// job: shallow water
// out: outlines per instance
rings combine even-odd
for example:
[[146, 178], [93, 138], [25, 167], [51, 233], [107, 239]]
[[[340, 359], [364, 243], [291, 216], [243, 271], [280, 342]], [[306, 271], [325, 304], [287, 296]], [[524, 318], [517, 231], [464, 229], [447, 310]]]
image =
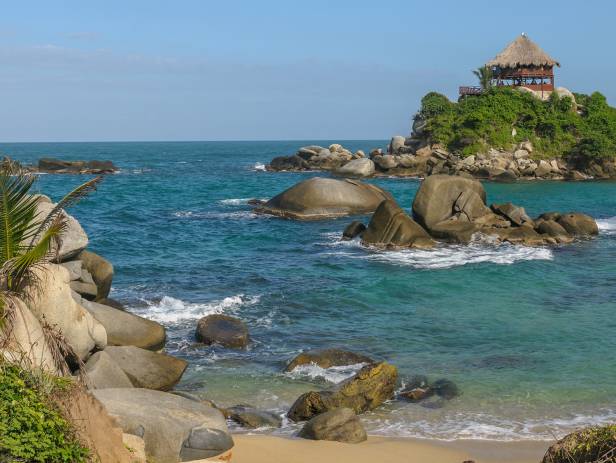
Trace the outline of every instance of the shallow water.
[[[365, 249], [356, 242], [341, 242], [339, 236], [348, 219], [302, 223], [254, 215], [245, 201], [249, 198], [268, 198], [300, 180], [320, 173], [266, 173], [260, 168], [275, 155], [292, 153], [297, 147], [315, 142], [290, 142], [1, 144], [0, 151], [27, 162], [46, 155], [71, 159], [112, 159], [123, 171], [107, 177], [97, 193], [72, 210], [90, 234], [92, 249], [113, 261], [116, 271], [112, 296], [127, 303], [132, 311], [161, 322], [168, 328], [168, 351], [191, 362], [179, 387], [195, 391], [223, 405], [246, 403], [283, 412], [301, 392], [331, 384], [353, 373], [348, 370], [323, 371], [313, 368], [282, 375], [284, 363], [303, 349], [340, 346], [397, 364], [403, 380], [414, 374], [426, 374], [432, 379], [446, 377], [458, 383], [463, 395], [448, 402], [431, 401], [423, 406], [393, 401], [365, 418], [370, 433], [444, 438], [540, 439], [559, 435], [578, 426], [616, 419], [616, 317], [616, 182], [486, 184], [489, 202], [511, 201], [525, 207], [531, 216], [548, 210], [581, 210], [600, 219], [601, 235], [596, 239], [555, 248], [533, 248], [477, 242], [469, 246], [441, 246], [437, 249], [388, 252]], [[248, 323], [254, 343], [245, 351], [198, 347], [192, 340], [197, 319], [213, 312], [239, 316]], [[391, 191], [402, 206], [408, 209], [418, 186], [418, 180], [381, 178], [371, 181]], [[72, 176], [41, 175], [39, 187], [55, 199], [84, 179]], [[384, 146], [384, 142], [343, 142], [352, 149]]]

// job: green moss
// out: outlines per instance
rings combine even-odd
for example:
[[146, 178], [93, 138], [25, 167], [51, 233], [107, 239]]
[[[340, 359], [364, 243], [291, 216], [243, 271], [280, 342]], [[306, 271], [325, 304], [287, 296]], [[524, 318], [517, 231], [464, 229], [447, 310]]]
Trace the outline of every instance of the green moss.
[[48, 377], [43, 379], [12, 365], [1, 364], [0, 369], [0, 462], [78, 463], [87, 461], [88, 451], [77, 441], [70, 425], [54, 405], [49, 394], [66, 386], [65, 382]]
[[418, 117], [426, 121], [425, 132], [433, 143], [443, 144], [451, 151], [467, 156], [481, 151], [480, 147], [503, 149], [511, 149], [521, 141], [530, 140], [535, 147], [534, 157], [564, 157], [575, 155], [586, 160], [616, 156], [616, 109], [608, 105], [604, 96], [597, 92], [589, 96], [577, 94], [576, 99], [581, 105], [577, 112], [570, 97], [559, 98], [555, 92], [547, 101], [541, 101], [528, 93], [509, 88], [491, 88], [480, 95], [463, 98], [457, 103], [452, 103], [443, 95], [432, 92], [423, 97]]

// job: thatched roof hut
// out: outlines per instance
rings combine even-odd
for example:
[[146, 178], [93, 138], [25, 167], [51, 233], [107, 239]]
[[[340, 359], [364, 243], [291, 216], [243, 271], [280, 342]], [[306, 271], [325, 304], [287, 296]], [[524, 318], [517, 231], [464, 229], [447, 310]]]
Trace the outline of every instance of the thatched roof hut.
[[490, 67], [507, 68], [513, 69], [521, 67], [547, 67], [560, 66], [560, 63], [551, 57], [536, 44], [527, 37], [526, 34], [521, 34], [500, 53], [492, 60], [485, 64]]

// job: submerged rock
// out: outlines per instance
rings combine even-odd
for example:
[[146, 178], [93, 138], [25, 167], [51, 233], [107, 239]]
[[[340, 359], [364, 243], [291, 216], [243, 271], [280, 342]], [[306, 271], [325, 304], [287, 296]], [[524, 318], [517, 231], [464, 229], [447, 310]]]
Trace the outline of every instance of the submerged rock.
[[367, 434], [356, 414], [350, 408], [338, 408], [333, 410], [320, 414], [309, 420], [298, 433], [298, 437], [314, 440], [324, 440], [351, 443], [359, 443], [367, 440]]
[[284, 371], [289, 372], [302, 365], [314, 364], [324, 369], [336, 366], [344, 366], [368, 363], [374, 363], [372, 359], [364, 355], [339, 349], [332, 348], [332, 349], [313, 350], [301, 353], [291, 360]]
[[282, 424], [282, 419], [274, 413], [240, 405], [239, 405], [224, 409], [224, 414], [230, 418], [230, 419], [244, 427], [253, 429], [257, 428], [268, 427], [279, 428]]
[[225, 315], [218, 314], [214, 315], [209, 315], [200, 319], [197, 325], [196, 334], [196, 340], [207, 345], [215, 344], [219, 344], [225, 347], [238, 348], [242, 348], [246, 347], [249, 341], [249, 333], [246, 324], [237, 318]]
[[398, 374], [396, 367], [384, 362], [366, 365], [354, 376], [346, 380], [330, 390], [317, 392], [313, 391], [304, 394], [298, 398], [292, 406], [287, 415], [292, 421], [300, 421], [307, 420], [321, 413], [338, 408], [345, 407], [352, 409], [356, 413], [361, 413], [375, 408], [393, 397]]
[[286, 190], [268, 201], [265, 205], [255, 208], [255, 212], [275, 215], [281, 217], [302, 220], [314, 220], [338, 217], [356, 214], [366, 214], [374, 211], [383, 200], [391, 197], [389, 193], [373, 185], [353, 180], [340, 180], [316, 177], [301, 182]]
[[364, 244], [379, 246], [412, 247], [428, 248], [434, 245], [433, 241], [425, 230], [403, 211], [394, 200], [385, 200], [379, 206], [374, 213], [366, 230], [361, 237]]
[[343, 239], [349, 240], [353, 239], [358, 236], [359, 236], [366, 230], [366, 226], [362, 222], [358, 221], [353, 221], [344, 229], [343, 234]]

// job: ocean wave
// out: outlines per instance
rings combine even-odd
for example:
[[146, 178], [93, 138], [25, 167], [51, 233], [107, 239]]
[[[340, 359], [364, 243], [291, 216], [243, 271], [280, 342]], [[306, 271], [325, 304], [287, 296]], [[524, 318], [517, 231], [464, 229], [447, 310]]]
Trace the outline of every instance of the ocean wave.
[[335, 366], [328, 368], [323, 368], [314, 363], [309, 364], [301, 365], [295, 368], [291, 371], [285, 373], [285, 376], [295, 379], [301, 379], [320, 380], [335, 384], [339, 383], [355, 375], [366, 363], [360, 363], [351, 365], [339, 366]]
[[249, 210], [243, 211], [224, 212], [212, 211], [177, 211], [172, 214], [174, 217], [184, 219], [191, 219], [195, 220], [198, 219], [223, 220], [227, 219], [236, 220], [250, 220], [262, 218], [267, 218], [267, 216], [256, 214]]
[[422, 269], [442, 269], [471, 264], [488, 263], [507, 265], [520, 261], [539, 260], [551, 260], [553, 256], [552, 250], [546, 247], [534, 247], [515, 245], [508, 243], [497, 243], [482, 238], [467, 245], [442, 245], [432, 249], [417, 249], [383, 250], [373, 248], [362, 245], [359, 239], [347, 241], [341, 239], [339, 233], [327, 233], [323, 235], [330, 240], [325, 245], [331, 247], [336, 247], [342, 249], [328, 254], [370, 260]]
[[366, 416], [364, 423], [369, 434], [391, 437], [422, 438], [450, 441], [459, 439], [472, 440], [519, 441], [521, 440], [532, 441], [554, 440], [583, 427], [602, 425], [613, 423], [616, 418], [616, 413], [608, 410], [594, 415], [574, 415], [564, 418], [519, 420], [495, 417], [487, 414], [471, 413], [453, 413], [437, 418], [430, 419], [411, 415], [407, 409], [394, 410], [389, 417], [374, 414]]
[[608, 218], [596, 220], [600, 233], [609, 234], [616, 234], [616, 216]]
[[243, 294], [239, 294], [218, 300], [205, 303], [189, 303], [169, 296], [165, 296], [159, 301], [155, 303], [146, 301], [146, 307], [134, 310], [138, 313], [145, 316], [150, 319], [165, 324], [173, 324], [193, 320], [197, 320], [204, 316], [209, 315], [227, 313], [236, 313], [241, 307], [251, 306], [258, 303], [260, 299], [260, 295], [248, 296]]
[[266, 171], [266, 167], [263, 163], [257, 162], [256, 162], [253, 167], [252, 170], [259, 172], [260, 171]]

